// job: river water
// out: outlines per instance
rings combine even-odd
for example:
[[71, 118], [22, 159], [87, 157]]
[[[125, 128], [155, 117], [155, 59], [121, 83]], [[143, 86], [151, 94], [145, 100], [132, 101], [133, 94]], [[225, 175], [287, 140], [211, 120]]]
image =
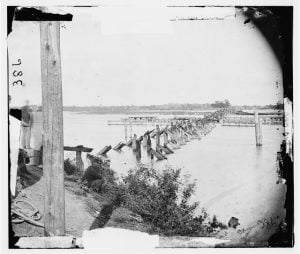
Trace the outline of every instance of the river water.
[[[193, 140], [176, 150], [174, 154], [168, 155], [168, 160], [154, 162], [159, 169], [167, 165], [182, 168], [184, 174], [189, 174], [191, 180], [196, 180], [196, 191], [192, 199], [200, 202], [199, 211], [203, 206], [211, 216], [215, 214], [219, 220], [227, 224], [228, 220], [233, 216], [238, 218], [242, 227], [249, 227], [258, 220], [267, 217], [273, 217], [279, 220], [284, 216], [283, 206], [285, 190], [284, 186], [276, 183], [277, 178], [276, 169], [276, 154], [283, 139], [283, 127], [275, 125], [263, 125], [262, 129], [263, 141], [263, 147], [255, 147], [255, 129], [251, 127], [227, 127], [218, 125], [208, 135], [199, 140]], [[82, 145], [93, 148], [93, 153], [97, 153], [102, 148], [107, 145], [114, 146], [121, 141], [125, 141], [125, 126], [107, 126], [107, 120], [118, 120], [126, 115], [112, 115], [80, 114], [68, 112], [64, 112], [64, 143], [68, 146]], [[120, 176], [136, 165], [135, 157], [130, 149], [126, 147], [120, 153], [112, 150], [107, 154], [111, 161], [111, 166]], [[155, 126], [132, 126], [132, 134], [142, 135], [145, 131], [153, 129]], [[74, 153], [65, 152], [65, 157], [75, 157]], [[148, 161], [142, 151], [142, 162]], [[130, 132], [128, 127], [128, 137]]]

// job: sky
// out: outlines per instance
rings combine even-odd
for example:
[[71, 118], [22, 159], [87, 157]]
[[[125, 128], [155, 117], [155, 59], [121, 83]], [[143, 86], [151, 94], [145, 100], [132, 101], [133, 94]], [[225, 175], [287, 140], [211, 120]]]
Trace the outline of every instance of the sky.
[[[149, 10], [136, 10], [120, 8], [96, 7], [94, 8], [70, 8], [65, 10], [74, 13], [73, 22], [61, 22], [61, 46], [63, 105], [70, 106], [149, 105], [175, 103], [207, 103], [227, 99], [234, 105], [260, 105], [273, 104], [282, 99], [282, 75], [280, 66], [270, 47], [258, 29], [251, 23], [243, 24], [246, 18], [240, 13], [223, 20], [170, 21], [170, 14], [161, 9], [153, 15]], [[13, 30], [8, 39], [9, 52], [10, 92], [13, 98], [12, 105], [22, 105], [27, 98], [31, 104], [41, 104], [40, 30], [38, 22], [20, 22], [14, 21]], [[221, 15], [219, 9], [197, 8], [200, 10], [192, 10], [190, 15], [206, 15], [210, 16]], [[26, 87], [12, 86], [14, 69], [23, 72], [22, 80]], [[11, 66], [21, 58], [21, 66]], [[183, 15], [189, 15], [186, 8]], [[175, 10], [181, 16], [180, 9]]]

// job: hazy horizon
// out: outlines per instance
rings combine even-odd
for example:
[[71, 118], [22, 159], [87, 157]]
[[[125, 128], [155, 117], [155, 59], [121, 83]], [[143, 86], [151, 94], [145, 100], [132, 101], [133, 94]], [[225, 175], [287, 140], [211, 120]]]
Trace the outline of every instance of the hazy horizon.
[[[63, 102], [65, 106], [155, 105], [160, 105], [168, 103], [210, 103], [220, 98], [227, 98], [232, 105], [260, 105], [275, 104], [283, 99], [282, 72], [279, 64], [270, 46], [260, 32], [251, 22], [244, 24], [245, 18], [241, 13], [237, 13], [234, 17], [222, 20], [180, 21], [169, 21], [163, 15], [159, 20], [143, 10], [137, 13], [142, 17], [134, 17], [127, 19], [126, 8], [120, 7], [116, 13], [125, 15], [115, 15], [112, 20], [106, 12], [115, 13], [115, 9], [110, 7], [78, 8], [62, 8], [74, 14], [73, 22], [62, 22], [61, 27], [61, 51]], [[41, 104], [40, 35], [38, 22], [27, 22], [13, 21], [13, 30], [8, 39], [10, 71], [12, 74], [11, 65], [18, 59], [22, 60], [21, 69], [23, 73], [24, 88], [10, 86], [10, 93], [13, 97], [12, 105], [22, 105], [26, 98], [34, 104]], [[153, 31], [144, 30], [135, 32], [124, 31], [136, 26], [143, 28], [144, 16], [151, 25], [153, 19], [157, 24]], [[198, 11], [214, 13], [214, 8], [197, 8], [192, 11]], [[115, 33], [110, 34], [112, 25]], [[166, 30], [161, 31], [160, 25]]]
[[[62, 106], [67, 107], [141, 107], [160, 106], [170, 106], [174, 105], [178, 106], [183, 105], [201, 105], [212, 104], [215, 102], [199, 103], [194, 103], [188, 102], [190, 103], [174, 103], [156, 104], [134, 104], [116, 105], [65, 105], [65, 104]], [[244, 106], [249, 107], [256, 107], [254, 106], [263, 107], [271, 105], [275, 107], [276, 103], [274, 104], [260, 104], [262, 105], [256, 104], [258, 105], [252, 104], [245, 104], [233, 105], [231, 104], [232, 107], [240, 107]], [[36, 106], [42, 106], [41, 102], [40, 104], [30, 104], [31, 106], [35, 105]], [[282, 103], [284, 102], [279, 102]], [[23, 105], [18, 105], [21, 106]]]

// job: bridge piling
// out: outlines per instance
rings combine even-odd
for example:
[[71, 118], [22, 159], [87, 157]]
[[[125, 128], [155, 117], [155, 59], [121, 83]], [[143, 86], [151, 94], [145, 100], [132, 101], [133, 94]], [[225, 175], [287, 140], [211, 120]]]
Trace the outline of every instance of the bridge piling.
[[166, 131], [166, 129], [163, 134], [163, 145], [167, 145], [168, 141], [168, 135]]
[[255, 132], [256, 142], [256, 146], [262, 146], [262, 122], [260, 118], [258, 117], [258, 113], [259, 112], [255, 111]]
[[150, 153], [151, 149], [151, 139], [149, 133], [147, 136], [147, 146], [146, 144], [147, 149], [147, 153]]
[[140, 139], [138, 139], [135, 141], [136, 147], [136, 152], [135, 150], [136, 156], [136, 158], [139, 163], [141, 160], [141, 144]]
[[156, 133], [155, 137], [156, 143], [156, 151], [158, 151], [160, 146], [160, 130], [159, 125], [156, 125]]
[[134, 134], [132, 140], [132, 148], [134, 152], [136, 152], [137, 146], [137, 136], [138, 135]]
[[125, 142], [127, 142], [128, 136], [127, 128], [127, 124], [124, 125], [125, 131]]
[[143, 147], [147, 147], [147, 135], [145, 135], [144, 134], [142, 143]]

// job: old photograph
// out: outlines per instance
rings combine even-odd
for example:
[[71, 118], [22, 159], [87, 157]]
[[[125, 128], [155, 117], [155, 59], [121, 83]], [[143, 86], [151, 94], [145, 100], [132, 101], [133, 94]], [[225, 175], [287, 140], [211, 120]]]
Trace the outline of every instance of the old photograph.
[[111, 4], [107, 2], [89, 6], [6, 6], [7, 16], [7, 84], [0, 84], [7, 87], [7, 111], [1, 113], [5, 118], [8, 131], [7, 194], [8, 248], [13, 249], [76, 249], [109, 251], [135, 250], [139, 251], [174, 248], [256, 248], [294, 247], [294, 169], [293, 94], [293, 6], [223, 6], [201, 5], [200, 1], [145, 1], [127, 1]]

